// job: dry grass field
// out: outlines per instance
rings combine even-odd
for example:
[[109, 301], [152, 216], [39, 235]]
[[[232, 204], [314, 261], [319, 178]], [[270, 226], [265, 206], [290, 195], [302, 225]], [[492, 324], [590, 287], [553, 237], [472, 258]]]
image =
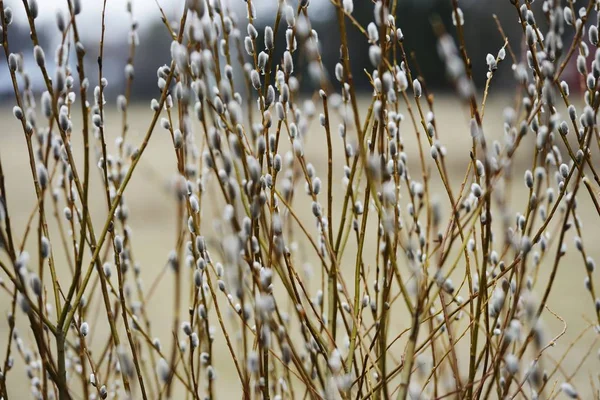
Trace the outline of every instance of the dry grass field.
[[[150, 294], [145, 308], [152, 318], [151, 335], [160, 338], [164, 346], [170, 348], [173, 335], [172, 324], [174, 288], [173, 275], [166, 267], [167, 257], [175, 245], [176, 219], [173, 195], [169, 185], [177, 170], [171, 140], [167, 132], [157, 127], [139, 167], [125, 193], [130, 213], [129, 224], [131, 228], [135, 261], [141, 266], [144, 289]], [[565, 333], [546, 354], [544, 367], [552, 371], [554, 362], [568, 352], [560, 371], [553, 378], [556, 383], [555, 394], [566, 377], [576, 374], [572, 381], [583, 398], [599, 397], [591, 388], [590, 379], [600, 373], [598, 333], [593, 329], [593, 303], [583, 285], [585, 271], [580, 255], [574, 250], [573, 237], [569, 236], [567, 257], [562, 261], [548, 307], [559, 319], [546, 312], [543, 320], [548, 341], [566, 329]], [[0, 113], [0, 158], [6, 174], [8, 205], [17, 237], [22, 238], [27, 221], [35, 206], [35, 199], [23, 135], [9, 108], [3, 108]], [[467, 112], [452, 98], [437, 98], [436, 103], [436, 118], [440, 127], [440, 137], [447, 149], [454, 191], [458, 191], [467, 166], [471, 140], [469, 133]], [[215, 332], [216, 354], [223, 354], [222, 358], [213, 360], [218, 376], [219, 398], [240, 398], [241, 389], [231, 363], [221, 332], [218, 328]], [[588, 198], [582, 194], [577, 210], [582, 219], [586, 249], [590, 256], [600, 260], [599, 221]], [[95, 352], [101, 351], [110, 333], [102, 305], [98, 303], [90, 307], [91, 347]], [[307, 141], [306, 157], [318, 171], [326, 171], [326, 154], [325, 137], [314, 120], [315, 129]], [[141, 104], [131, 108], [129, 142], [140, 143], [151, 119], [150, 107]], [[14, 399], [29, 398], [29, 385], [21, 358], [15, 354], [15, 366], [8, 376], [10, 396]], [[484, 127], [488, 138], [502, 137], [502, 108], [505, 98], [492, 98], [487, 107]], [[102, 225], [106, 215], [106, 205], [101, 187], [99, 169], [93, 168], [92, 173], [94, 177], [91, 192], [91, 213], [96, 224]], [[519, 159], [514, 172], [515, 181], [510, 206], [514, 212], [521, 211], [527, 195], [522, 180], [524, 168], [531, 168], [531, 159]], [[8, 328], [6, 319], [10, 306], [10, 295], [0, 289], [0, 357], [4, 359]], [[301, 219], [307, 221], [307, 226], [313, 226], [309, 197], [298, 195], [295, 203]], [[410, 327], [410, 316], [403, 314], [391, 316], [390, 338]], [[341, 153], [335, 153], [334, 202], [341, 201]], [[399, 129], [404, 130], [405, 149], [409, 155], [417, 152], [415, 135], [408, 124]], [[113, 148], [119, 127], [111, 117], [112, 109], [106, 118], [109, 149]], [[217, 190], [205, 198], [202, 209], [203, 218], [219, 215], [222, 211], [211, 206], [211, 196], [221, 196]], [[390, 349], [391, 358], [401, 359], [405, 344], [405, 334]], [[374, 235], [368, 235], [365, 257], [367, 262], [375, 257]], [[16, 316], [19, 332], [28, 336], [27, 322], [20, 310]], [[547, 280], [551, 265], [549, 259], [541, 264], [538, 279]], [[353, 260], [355, 242], [351, 239], [342, 261]], [[458, 343], [460, 362], [467, 363], [467, 347]], [[74, 131], [73, 138], [75, 155], [81, 154], [81, 140]], [[70, 276], [64, 260], [58, 259], [59, 274]], [[350, 261], [343, 273], [351, 281], [354, 264]], [[186, 313], [189, 293], [184, 293], [181, 313]], [[298, 253], [308, 243], [298, 234]], [[70, 385], [81, 385], [80, 380], [70, 376]], [[440, 202], [448, 212], [448, 199], [441, 197]], [[454, 328], [459, 334], [465, 328], [458, 322]], [[440, 184], [432, 167], [432, 183]], [[306, 279], [312, 290], [317, 288]], [[210, 224], [205, 224], [203, 229], [211, 229]], [[532, 148], [534, 143], [524, 143]], [[306, 201], [306, 207], [298, 206]], [[340, 217], [334, 214], [335, 222]], [[465, 275], [460, 271], [457, 276]]]

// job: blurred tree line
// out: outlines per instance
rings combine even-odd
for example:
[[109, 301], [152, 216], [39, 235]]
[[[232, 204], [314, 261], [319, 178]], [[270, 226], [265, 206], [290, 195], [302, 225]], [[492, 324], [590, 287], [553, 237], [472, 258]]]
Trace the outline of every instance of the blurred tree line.
[[[405, 38], [404, 45], [407, 52], [411, 57], [411, 68], [418, 67], [428, 86], [437, 89], [451, 89], [447, 82], [444, 66], [437, 53], [437, 39], [432, 24], [433, 19], [440, 21], [448, 32], [455, 36], [456, 29], [452, 22], [452, 0], [398, 0], [396, 16], [396, 25], [402, 29]], [[460, 1], [465, 21], [464, 29], [468, 52], [472, 60], [473, 74], [477, 86], [483, 86], [486, 79], [487, 66], [485, 60], [487, 53], [496, 54], [504, 42], [492, 15], [497, 15], [517, 54], [520, 47], [522, 34], [517, 19], [517, 12], [509, 1], [469, 0]], [[170, 40], [161, 21], [156, 21], [151, 29], [147, 30], [149, 36], [141, 37], [140, 47], [136, 54], [136, 94], [146, 96], [155, 89], [153, 85], [141, 84], [140, 81], [155, 80], [157, 67], [168, 62]], [[311, 21], [312, 27], [318, 32], [321, 54], [326, 70], [331, 73], [339, 59], [340, 40], [337, 20], [334, 5], [329, 3], [330, 18], [325, 21], [321, 18], [317, 21]], [[368, 57], [369, 44], [365, 36], [349, 22], [346, 23], [350, 48], [351, 62], [358, 88], [362, 90], [372, 90], [362, 70], [372, 69]], [[373, 19], [373, 5], [371, 0], [354, 0], [354, 11], [352, 15], [365, 28]], [[260, 16], [255, 22], [260, 34], [258, 43], [262, 43], [262, 32], [266, 24], [274, 25], [275, 13], [268, 16]], [[281, 57], [285, 48], [284, 29], [280, 28], [277, 43], [278, 52], [273, 57]], [[501, 79], [513, 75], [508, 61], [499, 73]], [[239, 22], [245, 24], [245, 11], [239, 15]], [[245, 35], [245, 25], [241, 25], [239, 30]], [[310, 85], [302, 86], [308, 90], [314, 89]], [[251, 60], [245, 53], [246, 60]], [[281, 24], [285, 26], [283, 18]]]
[[[452, 22], [452, 0], [398, 0], [396, 16], [396, 26], [402, 29], [404, 36], [404, 46], [410, 61], [412, 71], [418, 69], [430, 88], [450, 89], [445, 74], [445, 68], [437, 53], [437, 38], [432, 25], [434, 19], [442, 23], [446, 31], [456, 38], [456, 29]], [[488, 52], [496, 55], [503, 43], [502, 37], [493, 18], [495, 13], [502, 22], [505, 32], [511, 39], [511, 44], [519, 49], [521, 34], [516, 11], [509, 1], [491, 0], [460, 0], [465, 21], [464, 30], [468, 53], [472, 61], [474, 82], [480, 87], [485, 84], [487, 68], [485, 58]], [[351, 24], [347, 22], [352, 68], [356, 75], [365, 69], [372, 69], [368, 57], [369, 44], [363, 34]], [[329, 71], [339, 59], [339, 38], [337, 32], [337, 20], [316, 27], [324, 50], [322, 53]], [[373, 20], [373, 6], [371, 0], [355, 0], [353, 16], [364, 28]], [[370, 90], [367, 79], [360, 79], [361, 89]], [[504, 70], [504, 74], [511, 74], [509, 62]], [[327, 35], [321, 32], [332, 32]]]
[[[452, 22], [452, 0], [397, 0], [396, 24], [404, 33], [404, 46], [411, 59], [411, 69], [419, 71], [429, 87], [441, 90], [450, 89], [445, 76], [445, 68], [437, 53], [437, 39], [432, 24], [434, 20], [440, 21], [448, 32], [455, 36], [456, 29]], [[487, 53], [497, 54], [503, 42], [493, 17], [496, 13], [514, 49], [519, 57], [522, 34], [514, 6], [507, 0], [460, 0], [460, 5], [464, 14], [464, 29], [468, 52], [471, 57], [475, 82], [480, 88], [485, 83], [487, 68], [485, 58]], [[152, 97], [158, 94], [156, 71], [161, 65], [169, 63], [171, 39], [162, 21], [156, 19], [141, 21], [139, 43], [135, 55], [135, 77], [132, 96], [139, 99]], [[332, 72], [339, 59], [340, 39], [334, 5], [329, 0], [325, 0], [329, 18], [318, 17], [311, 21], [313, 29], [318, 32], [321, 53], [326, 71]], [[124, 70], [128, 57], [127, 35], [123, 35], [122, 40], [105, 42], [105, 54], [104, 71], [110, 82], [106, 92], [109, 100], [114, 100], [123, 86]], [[368, 56], [369, 43], [364, 35], [348, 21], [347, 26], [352, 67], [358, 88], [362, 90], [371, 90], [363, 70], [372, 69]], [[22, 51], [26, 65], [34, 65], [32, 60], [28, 29], [24, 26], [13, 23], [9, 37], [12, 51]], [[373, 5], [371, 0], [354, 0], [353, 17], [365, 28], [373, 19]], [[49, 35], [40, 35], [48, 57], [53, 55], [56, 44], [51, 39], [56, 27], [45, 25], [41, 29], [47, 31]], [[273, 25], [275, 17], [275, 13], [268, 15], [260, 15], [255, 24], [260, 33], [259, 43], [262, 43], [262, 33], [266, 24]], [[97, 65], [92, 62], [86, 66], [91, 84], [97, 85]], [[273, 57], [281, 57], [285, 46], [285, 29], [280, 29], [277, 46], [280, 52]], [[98, 42], [85, 43], [87, 51], [93, 55], [87, 60], [95, 60], [98, 50]], [[513, 75], [508, 61], [498, 72], [500, 80]], [[245, 11], [240, 7], [238, 22], [241, 33], [245, 34]], [[38, 72], [28, 68], [35, 86]], [[5, 70], [1, 70], [0, 81], [10, 84], [4, 77]], [[233, 0], [232, 5], [244, 5], [243, 0]], [[1, 85], [3, 95], [6, 89], [13, 90], [10, 85]], [[310, 85], [302, 85], [307, 91], [315, 88]], [[75, 72], [73, 58], [71, 67]], [[180, 15], [171, 15], [174, 20]], [[244, 53], [246, 61], [251, 59]], [[283, 17], [281, 23], [286, 26]], [[508, 78], [504, 82], [513, 82]]]

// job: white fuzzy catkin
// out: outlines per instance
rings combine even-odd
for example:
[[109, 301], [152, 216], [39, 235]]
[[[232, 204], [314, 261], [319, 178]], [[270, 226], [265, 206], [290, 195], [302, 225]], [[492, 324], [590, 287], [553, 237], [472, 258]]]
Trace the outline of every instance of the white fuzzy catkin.
[[110, 279], [111, 275], [112, 275], [112, 271], [110, 263], [105, 263], [103, 266], [103, 271], [105, 276]]
[[15, 118], [19, 120], [23, 120], [24, 116], [22, 109], [18, 106], [14, 106], [13, 109], [13, 114]]
[[36, 19], [39, 13], [39, 9], [38, 2], [37, 0], [29, 0], [28, 2], [29, 6], [30, 14], [33, 19]]
[[286, 51], [284, 54], [283, 59], [283, 66], [284, 72], [288, 75], [292, 73], [294, 69], [293, 60], [290, 52]]
[[72, 0], [73, 10], [73, 14], [76, 15], [80, 14], [82, 10], [82, 1], [80, 0]]
[[413, 86], [414, 94], [415, 98], [420, 98], [422, 95], [422, 88], [419, 80], [417, 79], [416, 78], [413, 82]]
[[352, 14], [354, 9], [354, 5], [353, 0], [343, 0], [343, 6], [344, 12], [348, 14]]
[[268, 27], [265, 27], [264, 36], [264, 42], [266, 49], [270, 50], [273, 49], [274, 45], [274, 34], [273, 30], [270, 26], [266, 26]]
[[89, 325], [87, 322], [83, 322], [80, 327], [80, 331], [82, 335], [82, 336], [86, 337], [89, 333]]
[[135, 373], [135, 367], [130, 355], [127, 349], [121, 344], [117, 349], [117, 354], [121, 371], [121, 372], [129, 377], [133, 377]]
[[124, 112], [126, 110], [127, 106], [127, 100], [125, 96], [123, 95], [118, 95], [116, 103], [117, 103], [117, 107], [120, 112]]
[[33, 53], [34, 53], [34, 58], [37, 64], [40, 68], [44, 68], [45, 66], [45, 55], [43, 50], [39, 45], [35, 45]]
[[189, 8], [189, 9], [193, 10], [197, 13], [199, 18], [201, 18], [205, 15], [206, 11], [206, 0], [187, 0], [187, 4]]
[[253, 69], [250, 74], [251, 82], [254, 88], [254, 89], [259, 90], [261, 87], [261, 83], [260, 76], [258, 71]]
[[39, 163], [37, 167], [38, 182], [41, 189], [44, 190], [46, 189], [49, 183], [49, 179], [47, 170], [43, 163]]
[[577, 392], [575, 388], [569, 383], [564, 381], [561, 385], [561, 391], [567, 396], [571, 398], [576, 399], [579, 397]]
[[30, 284], [31, 288], [35, 295], [39, 297], [41, 296], [43, 291], [42, 284], [40, 279], [37, 275], [33, 274], [30, 279]]
[[572, 11], [569, 7], [565, 7], [563, 11], [564, 15], [564, 19], [567, 24], [569, 25], [573, 25], [573, 16]]
[[49, 241], [47, 237], [43, 236], [42, 236], [40, 241], [41, 245], [40, 251], [42, 258], [46, 259], [47, 258], [49, 257], [51, 249], [51, 246]]
[[268, 54], [266, 52], [262, 51], [261, 51], [258, 56], [257, 62], [257, 66], [260, 72], [264, 71], [268, 62], [269, 58]]
[[480, 198], [481, 197], [483, 193], [482, 189], [480, 185], [476, 183], [473, 183], [471, 187], [471, 191], [476, 198]]
[[156, 371], [158, 376], [163, 383], [165, 383], [169, 380], [170, 374], [170, 368], [168, 363], [164, 358], [160, 358], [157, 363]]
[[18, 66], [18, 55], [14, 53], [10, 53], [8, 58], [8, 62], [10, 70], [14, 72], [15, 71], [17, 70]]
[[56, 24], [60, 32], [64, 32], [66, 28], [66, 24], [64, 15], [62, 11], [61, 10], [57, 10], [56, 13]]
[[53, 85], [54, 89], [58, 92], [62, 92], [65, 88], [66, 83], [66, 79], [65, 72], [63, 68], [57, 68], [53, 82]]
[[379, 46], [375, 45], [371, 45], [369, 49], [369, 58], [371, 63], [374, 67], [378, 67], [381, 63], [382, 59], [382, 54], [381, 49]]

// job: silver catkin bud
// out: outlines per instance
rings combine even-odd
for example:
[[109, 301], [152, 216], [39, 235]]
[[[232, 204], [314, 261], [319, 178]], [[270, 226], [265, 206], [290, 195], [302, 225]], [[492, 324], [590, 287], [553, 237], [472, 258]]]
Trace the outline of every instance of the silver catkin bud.
[[200, 287], [201, 286], [203, 281], [202, 278], [202, 270], [198, 269], [197, 268], [194, 272], [194, 282], [196, 287]]
[[559, 166], [559, 171], [562, 178], [567, 178], [569, 174], [569, 167], [565, 164], [564, 163]]
[[257, 61], [257, 66], [260, 71], [264, 71], [269, 59], [269, 57], [267, 53], [263, 51], [259, 53]]
[[577, 69], [580, 74], [585, 75], [586, 71], [586, 60], [584, 56], [583, 55], [579, 55], [577, 58], [576, 63]]
[[378, 29], [374, 22], [370, 22], [367, 28], [367, 29], [369, 41], [372, 43], [376, 43], [379, 39], [379, 34]]
[[112, 275], [112, 269], [110, 263], [105, 263], [103, 266], [103, 271], [106, 278], [110, 278]]
[[484, 165], [480, 160], [476, 160], [476, 168], [477, 174], [479, 177], [483, 177], [485, 174], [485, 170]]
[[532, 246], [531, 239], [527, 236], [523, 236], [521, 240], [521, 250], [525, 256], [526, 255], [531, 251]]
[[74, 15], [77, 15], [81, 13], [82, 9], [82, 1], [80, 0], [72, 0], [73, 10]]
[[37, 169], [38, 181], [41, 189], [44, 190], [47, 188], [49, 181], [48, 173], [46, 167], [42, 164], [40, 163], [37, 167]]
[[284, 54], [283, 59], [283, 66], [284, 72], [288, 75], [292, 73], [294, 69], [293, 60], [290, 52], [286, 51]]
[[282, 167], [282, 157], [278, 154], [276, 154], [273, 161], [273, 167], [276, 172], [277, 172], [281, 171]]
[[437, 160], [438, 156], [438, 150], [436, 146], [434, 145], [433, 145], [430, 150], [430, 154], [433, 159], [436, 160]]
[[247, 33], [249, 37], [253, 40], [256, 40], [258, 36], [258, 32], [252, 23], [249, 23], [247, 26]]
[[244, 46], [247, 53], [251, 56], [254, 54], [254, 46], [252, 40], [249, 36], [246, 36], [244, 42]]
[[205, 240], [203, 236], [197, 236], [196, 239], [196, 247], [199, 254], [202, 255], [205, 253], [206, 249], [206, 244]]
[[598, 29], [595, 25], [592, 25], [589, 29], [589, 39], [592, 44], [596, 46], [597, 46], [599, 42], [599, 38]]
[[570, 105], [568, 108], [568, 113], [571, 120], [574, 121], [577, 119], [577, 113], [576, 109], [574, 105]]
[[295, 13], [293, 7], [289, 5], [288, 5], [284, 7], [284, 14], [286, 22], [289, 27], [293, 27], [295, 24]]
[[66, 78], [65, 73], [63, 68], [57, 68], [55, 75], [54, 81], [53, 82], [53, 86], [56, 91], [60, 93], [64, 90], [66, 82]]
[[274, 36], [273, 29], [269, 26], [268, 25], [265, 29], [264, 34], [264, 38], [265, 46], [268, 50], [272, 50], [274, 46]]
[[51, 248], [49, 240], [44, 236], [42, 236], [41, 241], [40, 251], [42, 258], [46, 259], [47, 258], [49, 257]]
[[13, 12], [11, 8], [10, 7], [6, 7], [4, 10], [4, 18], [7, 26], [11, 24], [13, 20]]
[[178, 129], [176, 129], [173, 134], [174, 147], [177, 149], [179, 149], [183, 147], [183, 136], [180, 130]]
[[132, 64], [129, 63], [125, 66], [124, 71], [126, 79], [130, 80], [134, 78], [134, 68]]
[[40, 68], [44, 68], [45, 66], [45, 55], [43, 49], [38, 45], [37, 44], [34, 48], [34, 58], [37, 64]]
[[83, 322], [80, 327], [80, 331], [82, 335], [82, 336], [86, 337], [89, 333], [89, 325], [87, 322]]
[[8, 62], [10, 70], [12, 71], [16, 71], [18, 67], [18, 56], [14, 53], [10, 53], [8, 58]]
[[116, 235], [114, 239], [115, 250], [119, 255], [123, 250], [123, 240], [120, 235]]
[[117, 350], [117, 354], [121, 371], [121, 372], [129, 377], [133, 377], [135, 373], [135, 367], [133, 362], [129, 353], [124, 346], [121, 345]]
[[316, 177], [315, 177], [312, 182], [312, 190], [315, 195], [317, 195], [320, 193], [321, 189], [321, 182], [320, 178]]
[[590, 106], [586, 106], [584, 109], [582, 122], [584, 123], [586, 127], [591, 127], [594, 125], [595, 121], [595, 116], [594, 111]]
[[374, 67], [378, 67], [381, 63], [382, 59], [382, 52], [380, 47], [376, 45], [372, 45], [369, 49], [369, 58], [371, 63]]
[[30, 279], [30, 285], [32, 290], [37, 297], [40, 297], [43, 293], [43, 289], [42, 284], [40, 278], [36, 275], [32, 275]]
[[188, 8], [194, 11], [197, 13], [199, 18], [201, 18], [205, 15], [206, 11], [206, 0], [187, 0], [187, 2]]
[[186, 321], [185, 321], [181, 324], [181, 328], [184, 333], [188, 336], [190, 336], [192, 333], [193, 331], [190, 322]]
[[101, 399], [106, 399], [108, 396], [108, 391], [105, 385], [102, 385], [99, 392], [100, 392], [100, 395]]
[[168, 363], [164, 358], [160, 358], [157, 364], [156, 370], [158, 376], [163, 383], [165, 383], [169, 380], [170, 374], [170, 367]]
[[536, 38], [534, 30], [530, 25], [527, 25], [526, 28], [526, 39], [527, 43], [529, 46], [533, 46], [535, 44], [536, 40]]
[[94, 114], [92, 117], [92, 121], [95, 126], [99, 128], [102, 126], [102, 117], [98, 114]]
[[267, 87], [267, 92], [265, 98], [265, 107], [267, 108], [274, 102], [275, 96], [275, 91], [272, 85], [269, 85], [268, 89]]
[[415, 98], [420, 98], [422, 95], [422, 88], [420, 83], [418, 79], [415, 79], [413, 82], [413, 87]]
[[13, 114], [15, 118], [19, 120], [23, 120], [24, 116], [22, 109], [18, 106], [14, 106], [13, 109]]
[[354, 5], [353, 0], [343, 0], [343, 8], [345, 13], [350, 15], [351, 14], [352, 14], [354, 9]]
[[476, 183], [473, 183], [471, 187], [471, 191], [476, 198], [480, 198], [482, 196], [483, 192], [483, 191], [480, 185]]
[[590, 273], [594, 272], [595, 268], [595, 262], [593, 258], [589, 256], [586, 259], [586, 268]]
[[569, 25], [573, 25], [573, 15], [571, 10], [569, 7], [565, 7], [563, 11], [564, 21]]
[[60, 129], [63, 131], [68, 131], [70, 124], [70, 122], [68, 116], [65, 112], [61, 112], [59, 115], [59, 121]]
[[532, 172], [529, 170], [528, 169], [525, 173], [524, 178], [526, 186], [530, 189], [533, 188], [534, 180]]
[[56, 24], [60, 32], [64, 32], [66, 28], [66, 24], [64, 15], [62, 11], [61, 10], [57, 10], [56, 15]]
[[37, 18], [39, 11], [38, 1], [36, 0], [30, 0], [28, 1], [29, 5], [30, 14], [33, 19]]
[[258, 90], [260, 89], [262, 85], [261, 84], [260, 76], [258, 71], [253, 69], [250, 74], [251, 82], [254, 88], [254, 89]]
[[[577, 399], [580, 397], [579, 396], [576, 390], [571, 384], [567, 382], [563, 382], [560, 387], [562, 392], [568, 397], [573, 399]], [[564, 10], [570, 10], [567, 6]]]
[[127, 100], [125, 96], [123, 95], [119, 95], [117, 98], [117, 107], [120, 112], [124, 112], [126, 110], [127, 106]]
[[506, 368], [508, 372], [512, 375], [514, 375], [518, 372], [519, 368], [519, 359], [513, 354], [507, 354], [505, 357]]
[[559, 126], [558, 129], [559, 133], [564, 136], [568, 134], [569, 130], [568, 123], [567, 125], [566, 121], [562, 121]]

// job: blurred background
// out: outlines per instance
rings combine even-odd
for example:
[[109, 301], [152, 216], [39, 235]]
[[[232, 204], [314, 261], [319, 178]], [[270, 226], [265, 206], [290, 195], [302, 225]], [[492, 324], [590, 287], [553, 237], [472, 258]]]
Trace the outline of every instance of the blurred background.
[[[436, 50], [436, 40], [431, 21], [438, 20], [453, 34], [451, 0], [400, 0], [398, 4], [396, 19], [405, 36], [405, 47], [418, 63], [418, 67], [429, 87], [443, 90], [448, 88], [443, 67]], [[155, 93], [156, 69], [169, 61], [169, 47], [171, 40], [163, 23], [158, 4], [162, 7], [167, 17], [172, 21], [178, 21], [185, 0], [132, 0], [134, 18], [138, 23], [139, 43], [134, 60], [136, 77], [133, 88], [133, 96], [139, 99]], [[496, 54], [503, 43], [493, 15], [497, 16], [517, 53], [522, 34], [515, 9], [506, 1], [460, 0], [460, 6], [464, 13], [466, 42], [473, 65], [473, 70], [476, 84], [481, 88], [485, 82], [487, 69], [485, 58], [487, 53]], [[105, 55], [104, 71], [109, 83], [107, 96], [109, 101], [115, 98], [124, 78], [123, 70], [128, 56], [128, 43], [131, 20], [124, 0], [107, 0]], [[312, 26], [319, 34], [321, 50], [326, 69], [331, 72], [339, 58], [339, 48], [340, 44], [333, 0], [312, 0], [309, 9]], [[67, 0], [39, 0], [40, 15], [36, 21], [42, 44], [47, 55], [53, 55], [60, 40], [56, 23], [56, 13], [60, 10], [67, 15]], [[78, 17], [79, 25], [86, 28], [81, 32], [82, 41], [91, 57], [87, 57], [88, 63], [94, 63], [99, 46], [102, 0], [84, 0], [82, 13]], [[9, 34], [11, 51], [23, 53], [25, 64], [34, 64], [29, 33], [21, 0], [4, 0], [5, 5], [13, 7], [15, 19]], [[352, 56], [353, 70], [358, 77], [357, 82], [362, 90], [370, 90], [365, 75], [356, 73], [370, 67], [367, 55], [369, 45], [364, 36], [349, 23], [350, 53], [364, 56]], [[257, 11], [256, 26], [261, 34], [265, 25], [273, 25], [278, 2], [274, 0], [254, 0]], [[354, 16], [365, 28], [372, 19], [372, 2], [368, 0], [354, 0]], [[6, 68], [0, 68], [0, 95], [5, 101], [11, 98], [12, 89]], [[242, 0], [222, 0], [224, 5], [237, 12], [240, 23], [246, 18], [246, 2]], [[501, 68], [495, 80], [502, 81], [502, 87], [510, 90], [512, 83], [510, 68]], [[27, 68], [30, 72], [34, 87], [42, 87], [41, 74], [33, 68]], [[97, 70], [97, 65], [87, 65], [89, 71]], [[239, 23], [240, 29], [245, 35], [244, 24]], [[545, 21], [537, 21], [544, 30]], [[93, 74], [87, 74], [95, 85]], [[278, 40], [284, 41], [282, 30]], [[304, 90], [313, 90], [309, 85]], [[534, 3], [534, 8], [542, 5]]]

